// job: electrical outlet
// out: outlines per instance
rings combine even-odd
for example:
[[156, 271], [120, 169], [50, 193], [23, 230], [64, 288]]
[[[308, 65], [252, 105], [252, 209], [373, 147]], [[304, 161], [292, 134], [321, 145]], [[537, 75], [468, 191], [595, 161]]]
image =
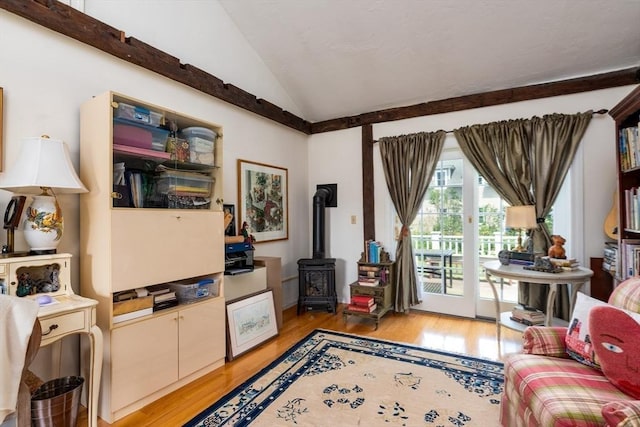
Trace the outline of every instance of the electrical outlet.
[[357, 220], [356, 215], [351, 215], [351, 224], [356, 224]]

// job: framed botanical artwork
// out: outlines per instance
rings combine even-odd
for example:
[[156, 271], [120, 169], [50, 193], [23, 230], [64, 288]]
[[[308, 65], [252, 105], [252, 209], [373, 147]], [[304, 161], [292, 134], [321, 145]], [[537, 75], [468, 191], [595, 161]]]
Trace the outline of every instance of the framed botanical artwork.
[[241, 354], [255, 347], [270, 338], [278, 334], [273, 297], [273, 293], [270, 289], [246, 297], [228, 302], [226, 306], [227, 316], [227, 332], [228, 338], [227, 353], [227, 357], [229, 361]]
[[255, 243], [277, 240], [283, 240], [288, 239], [288, 170], [280, 167], [238, 159], [238, 223], [241, 224], [240, 228], [245, 229], [244, 225], [248, 226], [248, 231], [255, 239]]

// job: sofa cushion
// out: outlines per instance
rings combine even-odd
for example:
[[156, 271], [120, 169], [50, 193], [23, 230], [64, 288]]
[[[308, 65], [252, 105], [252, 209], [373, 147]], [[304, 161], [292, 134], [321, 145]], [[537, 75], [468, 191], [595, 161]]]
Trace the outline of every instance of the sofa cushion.
[[566, 351], [572, 358], [581, 363], [600, 370], [600, 367], [594, 358], [593, 346], [590, 340], [589, 315], [592, 308], [598, 306], [604, 306], [608, 305], [607, 303], [596, 299], [580, 292], [577, 292], [576, 301], [565, 339]]
[[603, 407], [602, 412], [604, 418], [609, 426], [626, 427], [632, 427], [640, 425], [640, 401], [636, 400], [634, 401], [617, 401], [608, 403]]
[[523, 334], [523, 353], [559, 357], [569, 357], [566, 350], [565, 341], [567, 329], [566, 327], [554, 326], [549, 327], [543, 326], [531, 326], [526, 328]]
[[537, 420], [539, 426], [604, 426], [602, 409], [608, 402], [628, 400], [628, 396], [612, 384], [601, 372], [576, 362], [572, 359], [566, 359], [524, 354], [515, 354], [505, 357], [505, 389], [517, 391], [517, 395], [509, 398], [522, 403]]
[[617, 285], [607, 301], [612, 305], [636, 313], [640, 313], [640, 277], [636, 276], [628, 279]]
[[623, 391], [636, 399], [640, 399], [640, 315], [632, 313], [610, 306], [593, 307], [589, 316], [591, 336], [595, 354], [605, 376], [615, 385]]

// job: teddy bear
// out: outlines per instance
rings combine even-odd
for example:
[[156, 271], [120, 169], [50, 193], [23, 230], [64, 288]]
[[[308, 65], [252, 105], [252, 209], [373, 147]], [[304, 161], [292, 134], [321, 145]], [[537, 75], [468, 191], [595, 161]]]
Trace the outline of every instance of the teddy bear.
[[559, 235], [552, 235], [551, 238], [553, 245], [549, 248], [548, 253], [549, 258], [554, 258], [565, 259], [566, 257], [565, 250], [563, 246], [566, 242], [566, 239]]

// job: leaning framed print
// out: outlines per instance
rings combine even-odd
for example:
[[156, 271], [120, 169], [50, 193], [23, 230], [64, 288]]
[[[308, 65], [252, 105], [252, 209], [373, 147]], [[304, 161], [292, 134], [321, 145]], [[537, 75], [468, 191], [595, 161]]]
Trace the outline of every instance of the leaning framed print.
[[255, 243], [277, 240], [288, 240], [288, 170], [280, 167], [239, 159], [237, 164], [238, 176], [238, 223], [242, 224], [240, 228], [245, 230], [245, 222], [249, 232], [255, 239]]
[[229, 361], [241, 354], [255, 347], [270, 338], [278, 334], [273, 297], [273, 291], [267, 290], [228, 302], [226, 306], [227, 318], [227, 334], [228, 338], [227, 347], [227, 357]]

